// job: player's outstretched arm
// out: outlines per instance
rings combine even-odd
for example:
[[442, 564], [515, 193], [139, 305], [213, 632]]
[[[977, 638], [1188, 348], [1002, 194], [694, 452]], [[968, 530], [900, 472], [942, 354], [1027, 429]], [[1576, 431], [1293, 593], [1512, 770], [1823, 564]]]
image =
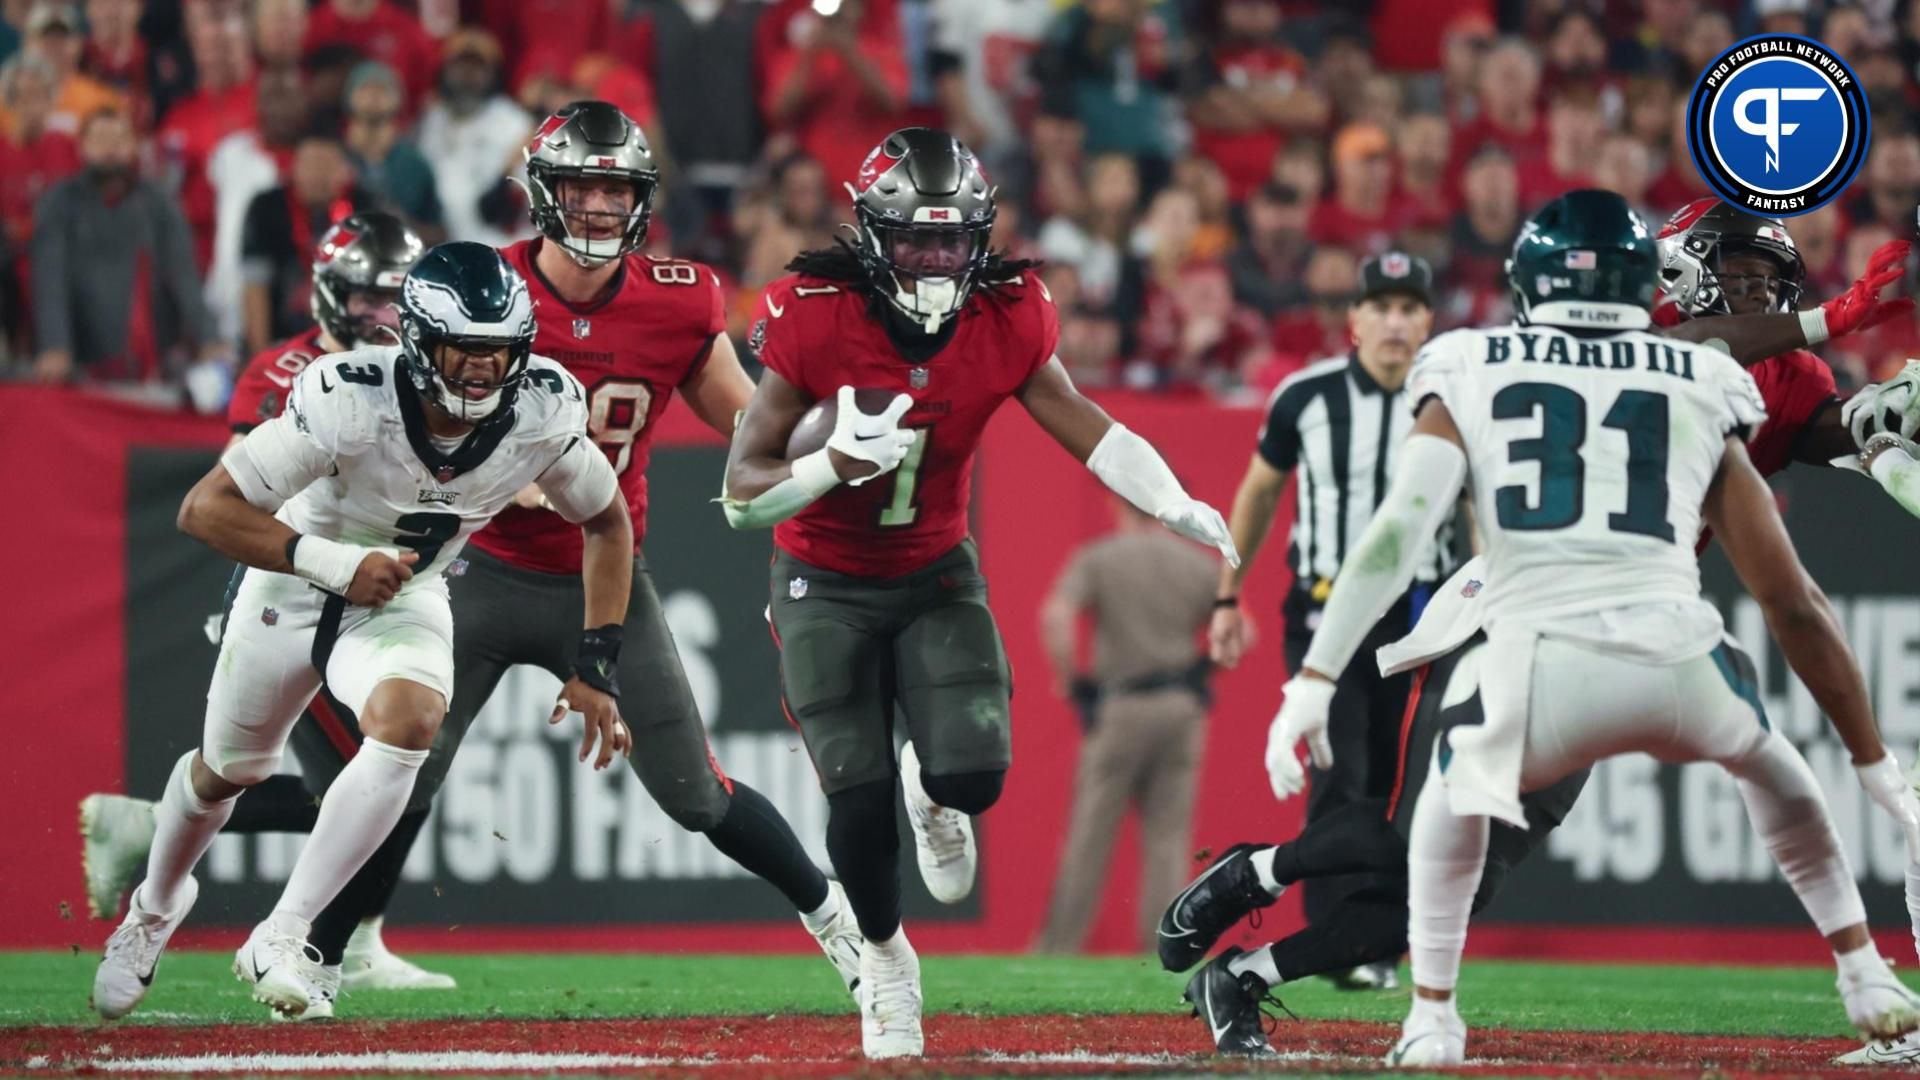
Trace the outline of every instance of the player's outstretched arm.
[[1148, 442], [1115, 421], [1096, 404], [1078, 392], [1058, 358], [1053, 356], [1022, 385], [1015, 395], [1041, 428], [1078, 460], [1084, 463], [1108, 488], [1177, 533], [1218, 549], [1229, 564], [1237, 565], [1240, 559], [1224, 520], [1214, 508], [1189, 496], [1160, 455]]
[[1814, 309], [1784, 314], [1719, 316], [1690, 320], [1659, 332], [1678, 339], [1710, 344], [1727, 352], [1745, 366], [1776, 355], [1838, 338], [1913, 312], [1913, 299], [1883, 295], [1902, 279], [1911, 245], [1907, 240], [1894, 240], [1875, 250], [1861, 276], [1842, 294]]
[[1920, 462], [1909, 452], [1913, 444], [1896, 434], [1883, 432], [1870, 437], [1860, 458], [1863, 467], [1891, 498], [1912, 515], [1920, 518]]
[[[631, 736], [618, 711], [617, 661], [623, 640], [623, 628], [632, 586], [633, 536], [627, 503], [608, 469], [605, 485], [611, 494], [601, 510], [580, 523], [583, 536], [584, 627], [576, 652], [572, 675], [563, 686], [549, 723], [559, 723], [569, 709], [583, 713], [585, 722], [579, 760], [584, 762], [599, 742], [594, 769], [604, 769], [617, 754], [631, 753]], [[605, 456], [593, 451], [590, 456], [604, 466]]]

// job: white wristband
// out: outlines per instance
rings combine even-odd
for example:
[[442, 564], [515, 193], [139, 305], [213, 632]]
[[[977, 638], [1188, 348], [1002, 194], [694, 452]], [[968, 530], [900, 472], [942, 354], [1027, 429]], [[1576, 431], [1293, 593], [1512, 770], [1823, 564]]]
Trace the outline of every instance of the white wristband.
[[303, 533], [294, 550], [294, 574], [333, 593], [345, 595], [361, 562], [372, 549], [338, 542]]
[[790, 462], [790, 474], [811, 498], [818, 498], [842, 482], [833, 465], [828, 448], [823, 448]]
[[1823, 307], [1817, 307], [1799, 312], [1800, 324], [1808, 346], [1821, 344], [1829, 339], [1829, 333], [1825, 311]]

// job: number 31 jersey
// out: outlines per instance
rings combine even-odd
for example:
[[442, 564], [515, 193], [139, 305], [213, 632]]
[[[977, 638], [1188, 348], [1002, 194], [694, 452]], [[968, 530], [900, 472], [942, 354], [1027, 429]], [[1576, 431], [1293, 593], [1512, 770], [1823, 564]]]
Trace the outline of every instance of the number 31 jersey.
[[1687, 603], [1689, 645], [1712, 629], [1704, 651], [1718, 635], [1718, 614], [1701, 600], [1695, 547], [1704, 499], [1720, 466], [1727, 435], [1747, 436], [1765, 421], [1765, 407], [1752, 377], [1724, 352], [1639, 331], [1584, 337], [1548, 326], [1452, 330], [1424, 346], [1410, 374], [1409, 399], [1416, 408], [1435, 396], [1445, 404], [1466, 443], [1475, 513], [1487, 544], [1491, 580], [1486, 601], [1489, 622], [1507, 618], [1533, 622], [1644, 603]]
[[[725, 331], [725, 298], [714, 272], [698, 263], [628, 254], [601, 298], [578, 305], [562, 299], [533, 264], [543, 239], [537, 238], [505, 247], [501, 253], [527, 283], [534, 302], [537, 327], [533, 351], [564, 366], [586, 389], [590, 437], [609, 458], [629, 506], [637, 551], [644, 534], [647, 504], [646, 472], [655, 425], [677, 387], [684, 385], [706, 362], [715, 338]], [[513, 565], [548, 573], [575, 574], [581, 572], [582, 542], [581, 531], [547, 509], [509, 508], [473, 540], [475, 547]]]

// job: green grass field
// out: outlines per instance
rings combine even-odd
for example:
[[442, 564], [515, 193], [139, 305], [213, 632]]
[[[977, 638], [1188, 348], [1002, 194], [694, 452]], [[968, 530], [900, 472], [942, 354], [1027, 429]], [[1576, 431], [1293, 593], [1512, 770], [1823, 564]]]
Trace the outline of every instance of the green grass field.
[[[341, 1019], [561, 1019], [847, 1013], [849, 1002], [824, 960], [815, 956], [491, 955], [417, 955], [424, 964], [456, 975], [461, 988], [445, 993], [370, 992], [349, 996], [339, 1005]], [[1844, 1036], [1848, 1028], [1826, 968], [1564, 965], [1469, 960], [1460, 986], [1463, 1012], [1475, 1026], [1590, 1031], [1639, 1031], [1760, 1036]], [[1148, 959], [930, 955], [922, 958], [927, 1012], [977, 1015], [1178, 1013], [1185, 976], [1167, 974]], [[96, 956], [65, 952], [0, 952], [0, 1024], [92, 1024], [87, 1000]], [[231, 953], [170, 952], [142, 1012], [149, 1022], [173, 1024], [247, 1023], [266, 1019], [227, 970]], [[1342, 993], [1315, 981], [1279, 989], [1288, 1007], [1303, 1018], [1396, 1021], [1405, 1014], [1406, 992]]]

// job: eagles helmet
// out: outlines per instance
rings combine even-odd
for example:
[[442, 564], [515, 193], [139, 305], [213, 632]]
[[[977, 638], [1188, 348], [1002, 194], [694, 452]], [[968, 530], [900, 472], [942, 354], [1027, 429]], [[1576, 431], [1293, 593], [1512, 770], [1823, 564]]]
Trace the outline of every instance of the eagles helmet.
[[[493, 247], [473, 242], [450, 242], [431, 248], [404, 278], [399, 305], [403, 366], [417, 390], [451, 418], [477, 425], [508, 417], [520, 382], [525, 376], [536, 326], [531, 298], [525, 282]], [[463, 378], [459, 353], [487, 353], [502, 347], [508, 348], [508, 363], [496, 382]], [[441, 346], [452, 346], [456, 359], [449, 373]]]
[[1660, 274], [1660, 254], [1652, 233], [1621, 196], [1609, 191], [1586, 189], [1569, 192], [1547, 204], [1524, 224], [1505, 266], [1519, 321], [1532, 324], [1597, 329], [1644, 329], [1649, 325]]
[[[382, 212], [359, 212], [340, 221], [323, 236], [317, 248], [312, 266], [311, 314], [316, 322], [341, 348], [352, 349], [382, 343], [380, 331], [389, 327], [376, 315], [376, 310], [396, 303], [404, 277], [425, 251], [421, 238], [394, 215]], [[369, 303], [353, 304], [354, 294], [365, 294]]]
[[1734, 314], [1726, 287], [1745, 275], [1728, 275], [1723, 267], [1726, 256], [1749, 254], [1764, 256], [1779, 266], [1774, 295], [1764, 311], [1780, 313], [1796, 311], [1805, 281], [1805, 264], [1781, 219], [1754, 215], [1714, 198], [1701, 198], [1682, 207], [1666, 223], [1657, 237], [1662, 258], [1661, 283], [1664, 298], [1687, 316]]
[[950, 133], [925, 127], [911, 127], [890, 133], [864, 160], [855, 183], [848, 185], [856, 213], [856, 254], [872, 288], [902, 314], [931, 334], [963, 308], [988, 258], [988, 246], [995, 215], [994, 193], [972, 152]]
[[[561, 108], [540, 126], [523, 149], [531, 222], [546, 239], [566, 250], [582, 267], [601, 266], [639, 248], [646, 237], [659, 175], [647, 139], [638, 125], [612, 104], [600, 101], [576, 101]], [[632, 209], [625, 214], [567, 212], [560, 201], [560, 185], [563, 180], [605, 177], [628, 181], [635, 191]], [[576, 236], [567, 223], [567, 218], [588, 219], [593, 232], [608, 231], [608, 236]]]

